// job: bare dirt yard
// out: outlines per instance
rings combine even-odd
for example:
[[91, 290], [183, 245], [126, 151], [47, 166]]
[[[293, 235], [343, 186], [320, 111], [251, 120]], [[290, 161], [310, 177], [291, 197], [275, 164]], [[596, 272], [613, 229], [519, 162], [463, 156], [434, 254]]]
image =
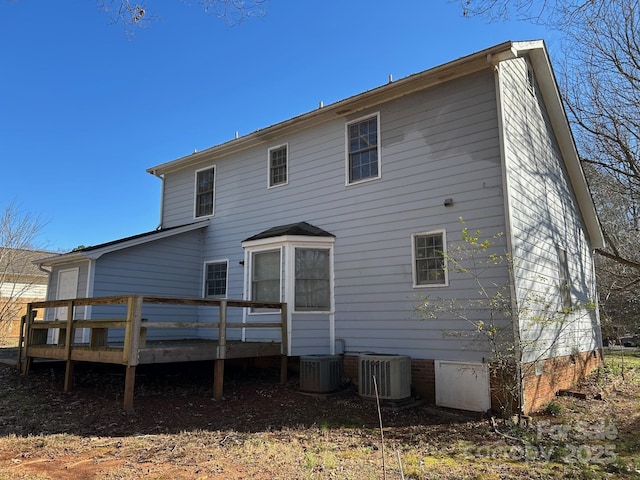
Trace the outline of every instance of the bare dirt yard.
[[586, 398], [558, 397], [524, 429], [498, 421], [495, 429], [487, 418], [472, 418], [425, 405], [400, 411], [382, 410], [384, 441], [381, 437], [376, 403], [360, 399], [355, 388], [347, 386], [336, 394], [322, 397], [301, 394], [294, 374], [286, 385], [280, 385], [277, 370], [226, 369], [224, 400], [212, 400], [212, 364], [164, 365], [138, 369], [134, 414], [122, 412], [123, 370], [113, 366], [77, 364], [73, 392], [62, 392], [64, 365], [53, 363], [36, 363], [27, 378], [8, 366], [0, 364], [0, 479], [384, 479], [530, 479], [640, 478], [640, 353], [626, 355], [623, 381], [619, 354], [609, 354], [609, 365], [579, 388]]

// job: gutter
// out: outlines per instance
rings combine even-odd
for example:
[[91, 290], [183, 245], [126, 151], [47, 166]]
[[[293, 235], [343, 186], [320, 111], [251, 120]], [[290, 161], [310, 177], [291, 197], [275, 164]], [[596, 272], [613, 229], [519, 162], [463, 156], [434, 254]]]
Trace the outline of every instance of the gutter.
[[[453, 80], [491, 67], [487, 62], [487, 56], [511, 58], [517, 54], [519, 44], [509, 41], [447, 63], [380, 86], [356, 95], [319, 108], [265, 128], [253, 132], [247, 135], [147, 169], [148, 173], [157, 176], [187, 168], [200, 162], [209, 161], [259, 145], [270, 142], [281, 136], [290, 134], [339, 118], [344, 118], [385, 102]], [[543, 45], [541, 41], [529, 42], [539, 47]]]
[[34, 263], [36, 266], [37, 264], [38, 269], [43, 272], [49, 276], [51, 275], [52, 271], [53, 270], [48, 270], [45, 268], [44, 268], [42, 264], [35, 262]]

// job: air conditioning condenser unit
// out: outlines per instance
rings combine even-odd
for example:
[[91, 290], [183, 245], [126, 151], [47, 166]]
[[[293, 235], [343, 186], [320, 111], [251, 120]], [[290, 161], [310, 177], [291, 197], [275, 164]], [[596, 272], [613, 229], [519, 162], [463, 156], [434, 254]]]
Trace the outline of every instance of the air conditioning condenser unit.
[[304, 392], [315, 393], [329, 393], [338, 390], [341, 384], [342, 372], [341, 358], [337, 355], [309, 355], [300, 357], [300, 390]]
[[370, 398], [376, 398], [376, 385], [377, 387], [378, 397], [382, 400], [391, 400], [395, 401], [405, 399], [411, 397], [411, 360], [409, 356], [403, 355], [368, 354], [360, 354], [358, 364], [358, 387], [360, 396]]

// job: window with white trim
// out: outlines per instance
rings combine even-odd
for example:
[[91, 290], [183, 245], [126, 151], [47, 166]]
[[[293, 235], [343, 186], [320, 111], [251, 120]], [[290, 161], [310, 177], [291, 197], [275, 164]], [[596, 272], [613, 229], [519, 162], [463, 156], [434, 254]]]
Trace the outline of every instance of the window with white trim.
[[204, 297], [221, 298], [225, 298], [227, 295], [228, 271], [228, 261], [206, 262], [204, 270]]
[[195, 201], [194, 218], [203, 217], [213, 215], [214, 211], [215, 176], [215, 168], [214, 166], [196, 171], [195, 178]]
[[331, 288], [330, 267], [330, 249], [304, 248], [295, 248], [295, 311], [330, 311]]
[[448, 284], [448, 279], [446, 265], [446, 238], [445, 231], [436, 231], [417, 234], [412, 235], [414, 287], [444, 286]]
[[[244, 241], [242, 245], [245, 250], [245, 264], [249, 267], [246, 271], [245, 286], [245, 298], [258, 302], [286, 302], [289, 306], [289, 313], [314, 314], [326, 314], [332, 311], [334, 303], [333, 252], [335, 236], [298, 236], [294, 238], [285, 234], [276, 236]], [[271, 313], [268, 309], [254, 308], [248, 313]]]
[[284, 185], [288, 183], [288, 146], [287, 144], [269, 149], [269, 187]]
[[380, 177], [380, 156], [379, 133], [379, 114], [378, 114], [346, 124], [347, 152], [347, 184], [351, 184]]
[[251, 280], [251, 300], [259, 302], [281, 302], [281, 250], [274, 250], [253, 252], [252, 257]]

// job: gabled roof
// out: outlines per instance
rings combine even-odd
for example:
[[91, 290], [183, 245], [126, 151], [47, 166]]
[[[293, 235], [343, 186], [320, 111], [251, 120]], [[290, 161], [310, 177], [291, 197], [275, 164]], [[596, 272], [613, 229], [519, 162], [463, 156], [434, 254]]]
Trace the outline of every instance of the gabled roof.
[[578, 203], [593, 249], [603, 248], [605, 244], [604, 237], [590, 191], [583, 170], [558, 87], [548, 53], [543, 41], [533, 41], [529, 42], [513, 42], [515, 57], [527, 55], [534, 72], [554, 132]]
[[206, 220], [184, 225], [155, 230], [116, 240], [93, 246], [78, 249], [71, 252], [54, 257], [42, 258], [34, 263], [41, 265], [49, 266], [81, 260], [96, 259], [107, 253], [113, 252], [176, 235], [205, 227], [209, 225], [209, 220]]
[[[209, 161], [259, 145], [267, 143], [280, 136], [290, 134], [338, 118], [356, 113], [396, 98], [402, 97], [411, 93], [423, 90], [478, 71], [493, 68], [489, 59], [507, 55], [516, 56], [517, 46], [521, 44], [509, 41], [436, 67], [394, 81], [373, 89], [322, 107], [246, 135], [172, 161], [148, 168], [147, 172], [157, 176], [183, 169], [204, 161]], [[543, 41], [525, 43], [538, 43], [543, 47]]]
[[288, 235], [303, 236], [313, 236], [334, 237], [336, 236], [324, 230], [314, 226], [306, 222], [297, 223], [273, 227], [246, 239], [243, 242], [258, 240]]
[[546, 48], [543, 40], [519, 42], [509, 41], [373, 89], [256, 131], [247, 135], [181, 158], [149, 168], [146, 172], [159, 176], [193, 166], [201, 162], [210, 161], [257, 146], [267, 144], [277, 138], [374, 107], [382, 103], [456, 79], [482, 70], [493, 69], [494, 65], [504, 60], [527, 56], [533, 69], [553, 127], [593, 248], [603, 248], [604, 240], [593, 202], [586, 182]]
[[51, 251], [5, 248], [0, 248], [0, 276], [6, 275], [14, 277], [18, 276], [39, 277], [47, 278], [47, 273], [39, 269], [36, 263], [39, 260], [46, 257], [51, 257], [55, 254]]

